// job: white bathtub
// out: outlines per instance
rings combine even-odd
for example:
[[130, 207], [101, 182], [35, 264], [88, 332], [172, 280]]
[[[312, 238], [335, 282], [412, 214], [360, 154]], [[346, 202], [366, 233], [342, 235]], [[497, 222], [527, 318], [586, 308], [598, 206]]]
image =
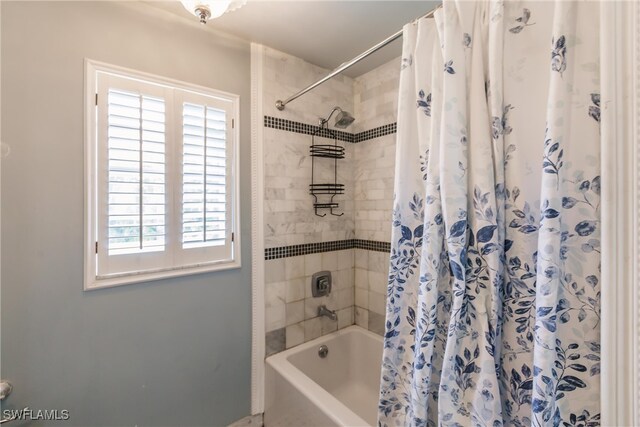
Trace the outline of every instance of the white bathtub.
[[[352, 326], [266, 358], [266, 379], [264, 427], [276, 427], [375, 426], [377, 422], [377, 411], [383, 341], [381, 337], [357, 326]], [[319, 347], [324, 344], [330, 349], [326, 358], [321, 358], [318, 354]]]

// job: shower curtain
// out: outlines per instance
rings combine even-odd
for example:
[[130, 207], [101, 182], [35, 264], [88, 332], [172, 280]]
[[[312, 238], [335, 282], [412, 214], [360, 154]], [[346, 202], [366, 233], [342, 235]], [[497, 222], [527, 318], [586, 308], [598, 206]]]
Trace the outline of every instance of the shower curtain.
[[446, 1], [435, 17], [405, 25], [399, 100], [395, 194], [379, 416], [380, 426], [599, 426], [599, 373], [600, 269], [599, 210], [600, 188], [599, 3], [558, 1]]

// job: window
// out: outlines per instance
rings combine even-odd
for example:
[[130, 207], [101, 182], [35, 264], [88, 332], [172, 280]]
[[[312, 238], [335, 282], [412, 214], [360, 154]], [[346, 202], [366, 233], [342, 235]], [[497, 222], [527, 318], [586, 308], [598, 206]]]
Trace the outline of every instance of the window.
[[239, 267], [237, 128], [238, 96], [157, 77], [87, 61], [87, 182], [85, 290], [193, 273]]

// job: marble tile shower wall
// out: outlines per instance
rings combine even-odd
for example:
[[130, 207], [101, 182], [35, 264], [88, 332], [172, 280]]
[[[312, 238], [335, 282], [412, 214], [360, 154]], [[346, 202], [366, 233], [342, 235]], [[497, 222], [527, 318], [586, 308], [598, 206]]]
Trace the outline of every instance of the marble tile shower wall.
[[[353, 248], [340, 251], [326, 252], [265, 261], [267, 354], [272, 354], [318, 337], [354, 323], [354, 299]], [[309, 243], [349, 240], [354, 238], [354, 188], [352, 167], [354, 150], [353, 144], [343, 141], [337, 142], [346, 148], [345, 159], [338, 161], [338, 182], [345, 185], [345, 194], [334, 199], [341, 204], [337, 210], [342, 216], [328, 216], [321, 218], [315, 215], [312, 207], [313, 199], [309, 194], [312, 160], [308, 153], [312, 135], [265, 127], [264, 131], [265, 247], [271, 248]], [[338, 76], [291, 103], [282, 111], [275, 109], [275, 102], [292, 94], [329, 72], [290, 55], [265, 47], [263, 65], [264, 75], [263, 110], [265, 115], [317, 126], [319, 117], [328, 115], [335, 105], [353, 112], [353, 79], [346, 76]], [[325, 270], [332, 271], [333, 289], [329, 297], [313, 298], [311, 294], [311, 274]], [[316, 163], [316, 176], [332, 177], [332, 161], [324, 159]], [[317, 317], [317, 308], [321, 303], [338, 313], [338, 321]], [[334, 142], [323, 138], [320, 143], [326, 144]]]
[[354, 114], [357, 119], [354, 123], [355, 133], [397, 122], [397, 110], [399, 78], [401, 58], [399, 57], [375, 69], [358, 77], [354, 81], [354, 96]]
[[263, 111], [265, 115], [315, 125], [319, 116], [326, 116], [334, 106], [339, 106], [353, 112], [354, 99], [353, 95], [354, 87], [354, 80], [346, 75], [338, 75], [287, 105], [284, 111], [277, 110], [274, 103], [280, 99], [284, 99], [326, 75], [329, 70], [316, 66], [296, 57], [264, 46], [263, 77], [264, 81], [263, 102]]
[[[326, 252], [266, 261], [265, 289], [267, 326], [267, 354], [272, 354], [354, 324], [354, 278], [353, 274], [354, 258], [353, 249], [339, 251]], [[332, 291], [329, 296], [314, 298], [311, 293], [311, 276], [316, 272], [325, 270], [332, 272]], [[317, 311], [320, 304], [336, 311], [338, 319], [334, 321], [326, 317], [317, 317]]]
[[[396, 137], [395, 133], [378, 137], [355, 145], [354, 182], [354, 191], [355, 231], [356, 239], [391, 242], [391, 222], [393, 205]], [[364, 130], [374, 128], [396, 122], [400, 64], [399, 57], [355, 79], [354, 86], [354, 106], [357, 126]], [[381, 335], [384, 331], [385, 308], [388, 279], [388, 253], [355, 249], [355, 323]]]
[[[345, 194], [336, 196], [335, 200], [341, 205], [336, 211], [344, 214], [340, 216], [328, 215], [322, 218], [316, 216], [312, 207], [313, 199], [309, 193], [312, 159], [308, 154], [312, 136], [273, 128], [264, 128], [265, 212], [264, 218], [265, 238], [265, 248], [329, 241], [354, 239], [354, 187], [352, 165], [355, 145], [339, 141], [346, 148], [345, 159], [338, 160], [337, 181], [345, 185]], [[316, 177], [333, 174], [333, 170], [329, 171], [328, 166], [334, 163], [330, 160], [316, 160]], [[334, 142], [321, 137], [324, 144]]]
[[[319, 218], [313, 214], [312, 197], [308, 194], [311, 172], [311, 159], [309, 155], [310, 135], [270, 127], [264, 127], [265, 247], [270, 248], [313, 243], [358, 239], [389, 242], [395, 151], [395, 134], [385, 135], [357, 143], [338, 141], [346, 149], [346, 158], [338, 162], [338, 182], [345, 184], [345, 194], [336, 198], [344, 216]], [[265, 260], [267, 355], [278, 352], [355, 323], [378, 333], [383, 333], [387, 277], [388, 253], [356, 248]], [[395, 123], [396, 113], [399, 60], [395, 60], [354, 80], [343, 75], [332, 79], [288, 105], [283, 112], [274, 107], [275, 100], [286, 97], [329, 72], [288, 54], [264, 47], [263, 78], [264, 115], [316, 126], [318, 117], [328, 114], [335, 105], [355, 113], [356, 123], [346, 131], [356, 133]], [[311, 297], [311, 274], [327, 269], [333, 273], [333, 291], [329, 297], [315, 298]], [[317, 317], [317, 308], [321, 303], [338, 312], [338, 321]]]
[[[339, 141], [346, 150], [345, 159], [338, 162], [338, 182], [345, 185], [345, 194], [335, 198], [341, 204], [338, 211], [345, 214], [339, 217], [329, 215], [319, 220], [311, 208], [312, 198], [309, 193], [312, 160], [309, 154], [311, 135], [264, 127], [265, 201], [265, 248], [317, 242], [350, 239], [354, 238], [354, 190], [352, 169], [354, 145]], [[316, 125], [319, 117], [328, 115], [332, 108], [337, 105], [349, 111], [353, 111], [353, 79], [342, 75], [329, 81], [291, 103], [282, 112], [276, 109], [275, 102], [292, 94], [325, 75], [328, 71], [288, 54], [264, 47], [264, 115]], [[325, 160], [316, 163], [325, 168], [330, 161]], [[322, 143], [333, 143], [326, 138], [322, 138]]]

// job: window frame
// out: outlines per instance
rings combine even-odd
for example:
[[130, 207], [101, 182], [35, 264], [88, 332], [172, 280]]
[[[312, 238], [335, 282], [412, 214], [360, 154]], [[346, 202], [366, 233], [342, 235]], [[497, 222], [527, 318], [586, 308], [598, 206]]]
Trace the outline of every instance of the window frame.
[[[90, 290], [223, 270], [241, 268], [240, 203], [240, 178], [239, 143], [240, 139], [239, 118], [240, 97], [234, 94], [101, 62], [85, 58], [84, 111], [85, 136], [84, 183], [85, 190], [84, 211], [84, 290]], [[197, 262], [191, 265], [175, 266], [149, 271], [140, 271], [110, 274], [106, 277], [97, 275], [98, 255], [96, 251], [98, 240], [99, 191], [98, 182], [103, 165], [98, 165], [97, 158], [99, 150], [96, 96], [99, 71], [156, 85], [165, 86], [199, 95], [218, 98], [231, 103], [230, 109], [234, 126], [229, 132], [230, 154], [232, 158], [228, 166], [230, 200], [228, 204], [233, 239], [230, 259]], [[180, 157], [174, 157], [167, 163], [166, 177], [174, 177], [166, 182], [177, 189], [182, 185], [182, 173], [178, 165]], [[181, 120], [171, 124], [172, 130], [167, 129], [167, 150], [173, 153], [181, 153], [183, 144], [174, 142], [180, 133]], [[175, 192], [175, 199], [167, 198], [167, 211], [176, 213], [182, 210], [181, 199], [181, 192]], [[167, 108], [173, 109], [176, 104], [172, 99], [167, 102]], [[170, 215], [171, 220], [176, 226], [178, 216]]]

